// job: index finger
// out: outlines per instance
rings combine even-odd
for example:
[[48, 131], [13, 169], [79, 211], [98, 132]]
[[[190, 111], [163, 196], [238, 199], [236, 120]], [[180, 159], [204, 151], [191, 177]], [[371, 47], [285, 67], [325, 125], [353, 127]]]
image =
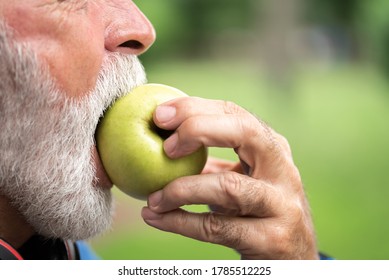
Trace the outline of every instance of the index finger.
[[202, 146], [214, 147], [224, 147], [233, 148], [239, 156], [242, 162], [246, 163], [253, 171], [252, 176], [258, 178], [265, 175], [269, 178], [274, 178], [280, 175], [285, 164], [290, 164], [290, 157], [285, 142], [281, 136], [276, 133], [263, 122], [247, 111], [231, 102], [187, 97], [189, 98], [181, 98], [169, 101], [156, 109], [154, 116], [155, 123], [161, 128], [175, 131], [164, 143], [164, 148], [167, 155], [173, 158], [181, 157], [192, 153]]

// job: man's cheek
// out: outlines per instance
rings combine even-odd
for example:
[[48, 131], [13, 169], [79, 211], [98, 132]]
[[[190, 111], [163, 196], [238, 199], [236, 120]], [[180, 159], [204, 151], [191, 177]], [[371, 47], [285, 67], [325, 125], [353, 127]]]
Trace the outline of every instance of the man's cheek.
[[54, 42], [46, 48], [33, 43], [32, 46], [36, 51], [39, 60], [43, 68], [47, 68], [50, 74], [57, 86], [59, 90], [65, 92], [68, 97], [73, 97], [77, 98], [81, 97], [94, 89], [102, 65], [103, 53], [101, 50], [94, 50], [90, 47], [88, 53], [83, 49], [72, 46], [58, 46], [62, 42]]
[[[43, 12], [38, 8], [33, 8], [21, 5], [5, 11], [5, 16], [7, 24], [14, 29], [14, 39], [18, 42], [25, 43], [29, 50], [35, 52], [43, 67], [47, 68], [55, 81], [59, 89], [66, 93], [69, 97], [81, 97], [88, 92], [94, 89], [105, 53], [104, 42], [104, 27], [100, 21], [95, 19], [91, 20], [89, 15], [82, 16], [69, 14], [67, 18], [61, 18], [59, 12], [52, 14]], [[30, 22], [34, 22], [33, 26]]]

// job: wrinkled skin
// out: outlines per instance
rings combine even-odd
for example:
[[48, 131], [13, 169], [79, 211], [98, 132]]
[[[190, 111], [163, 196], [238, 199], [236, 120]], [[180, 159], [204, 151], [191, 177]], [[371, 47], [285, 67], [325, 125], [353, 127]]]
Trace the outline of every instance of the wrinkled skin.
[[[180, 234], [204, 241], [228, 246], [238, 251], [243, 259], [317, 259], [318, 255], [312, 222], [299, 172], [293, 162], [290, 147], [285, 138], [277, 133], [246, 111], [233, 103], [221, 101], [213, 101], [197, 98], [183, 98], [166, 103], [157, 109], [153, 119], [162, 128], [177, 131], [163, 143], [165, 151], [172, 159], [192, 152], [202, 145], [231, 148], [238, 154], [241, 163], [234, 163], [210, 158], [202, 175], [182, 178], [172, 182], [163, 189], [151, 195], [148, 200], [148, 207], [144, 208], [142, 214], [146, 223], [159, 229]], [[205, 204], [211, 205], [212, 212], [203, 214], [189, 213], [179, 208], [184, 205]]]

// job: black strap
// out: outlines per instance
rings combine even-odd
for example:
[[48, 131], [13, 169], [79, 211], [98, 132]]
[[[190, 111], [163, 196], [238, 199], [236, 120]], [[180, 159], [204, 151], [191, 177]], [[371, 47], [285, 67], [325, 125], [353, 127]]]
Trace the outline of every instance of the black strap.
[[28, 240], [17, 250], [12, 247], [9, 243], [0, 238], [0, 260], [23, 260], [21, 259], [30, 260], [76, 260], [80, 258], [79, 254], [78, 249], [74, 242], [68, 241], [64, 241], [60, 239], [49, 239], [44, 237], [40, 235], [34, 235]]

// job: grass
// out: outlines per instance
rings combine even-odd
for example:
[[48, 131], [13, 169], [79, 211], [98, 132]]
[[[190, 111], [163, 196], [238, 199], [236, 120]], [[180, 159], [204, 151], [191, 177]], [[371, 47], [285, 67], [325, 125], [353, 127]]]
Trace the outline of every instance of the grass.
[[[202, 61], [189, 63], [172, 61], [164, 64], [156, 64], [148, 67], [150, 82], [158, 82], [175, 86], [192, 95], [218, 99], [227, 99], [235, 102], [262, 118], [278, 131], [287, 137], [293, 149], [295, 161], [300, 170], [312, 210], [320, 249], [338, 259], [389, 259], [389, 224], [388, 220], [389, 208], [387, 201], [389, 197], [389, 124], [389, 87], [382, 77], [370, 67], [356, 66], [339, 66], [324, 70], [312, 68], [296, 73], [291, 88], [283, 91], [269, 85], [262, 74], [245, 64], [219, 61], [207, 62]], [[232, 250], [216, 245], [198, 242], [150, 228], [142, 222], [139, 213], [143, 203], [117, 194], [118, 202], [118, 215], [115, 220], [114, 231], [93, 241], [94, 248], [104, 259], [239, 259], [238, 255]], [[236, 159], [232, 151], [223, 149], [213, 149], [211, 153], [220, 157]]]

